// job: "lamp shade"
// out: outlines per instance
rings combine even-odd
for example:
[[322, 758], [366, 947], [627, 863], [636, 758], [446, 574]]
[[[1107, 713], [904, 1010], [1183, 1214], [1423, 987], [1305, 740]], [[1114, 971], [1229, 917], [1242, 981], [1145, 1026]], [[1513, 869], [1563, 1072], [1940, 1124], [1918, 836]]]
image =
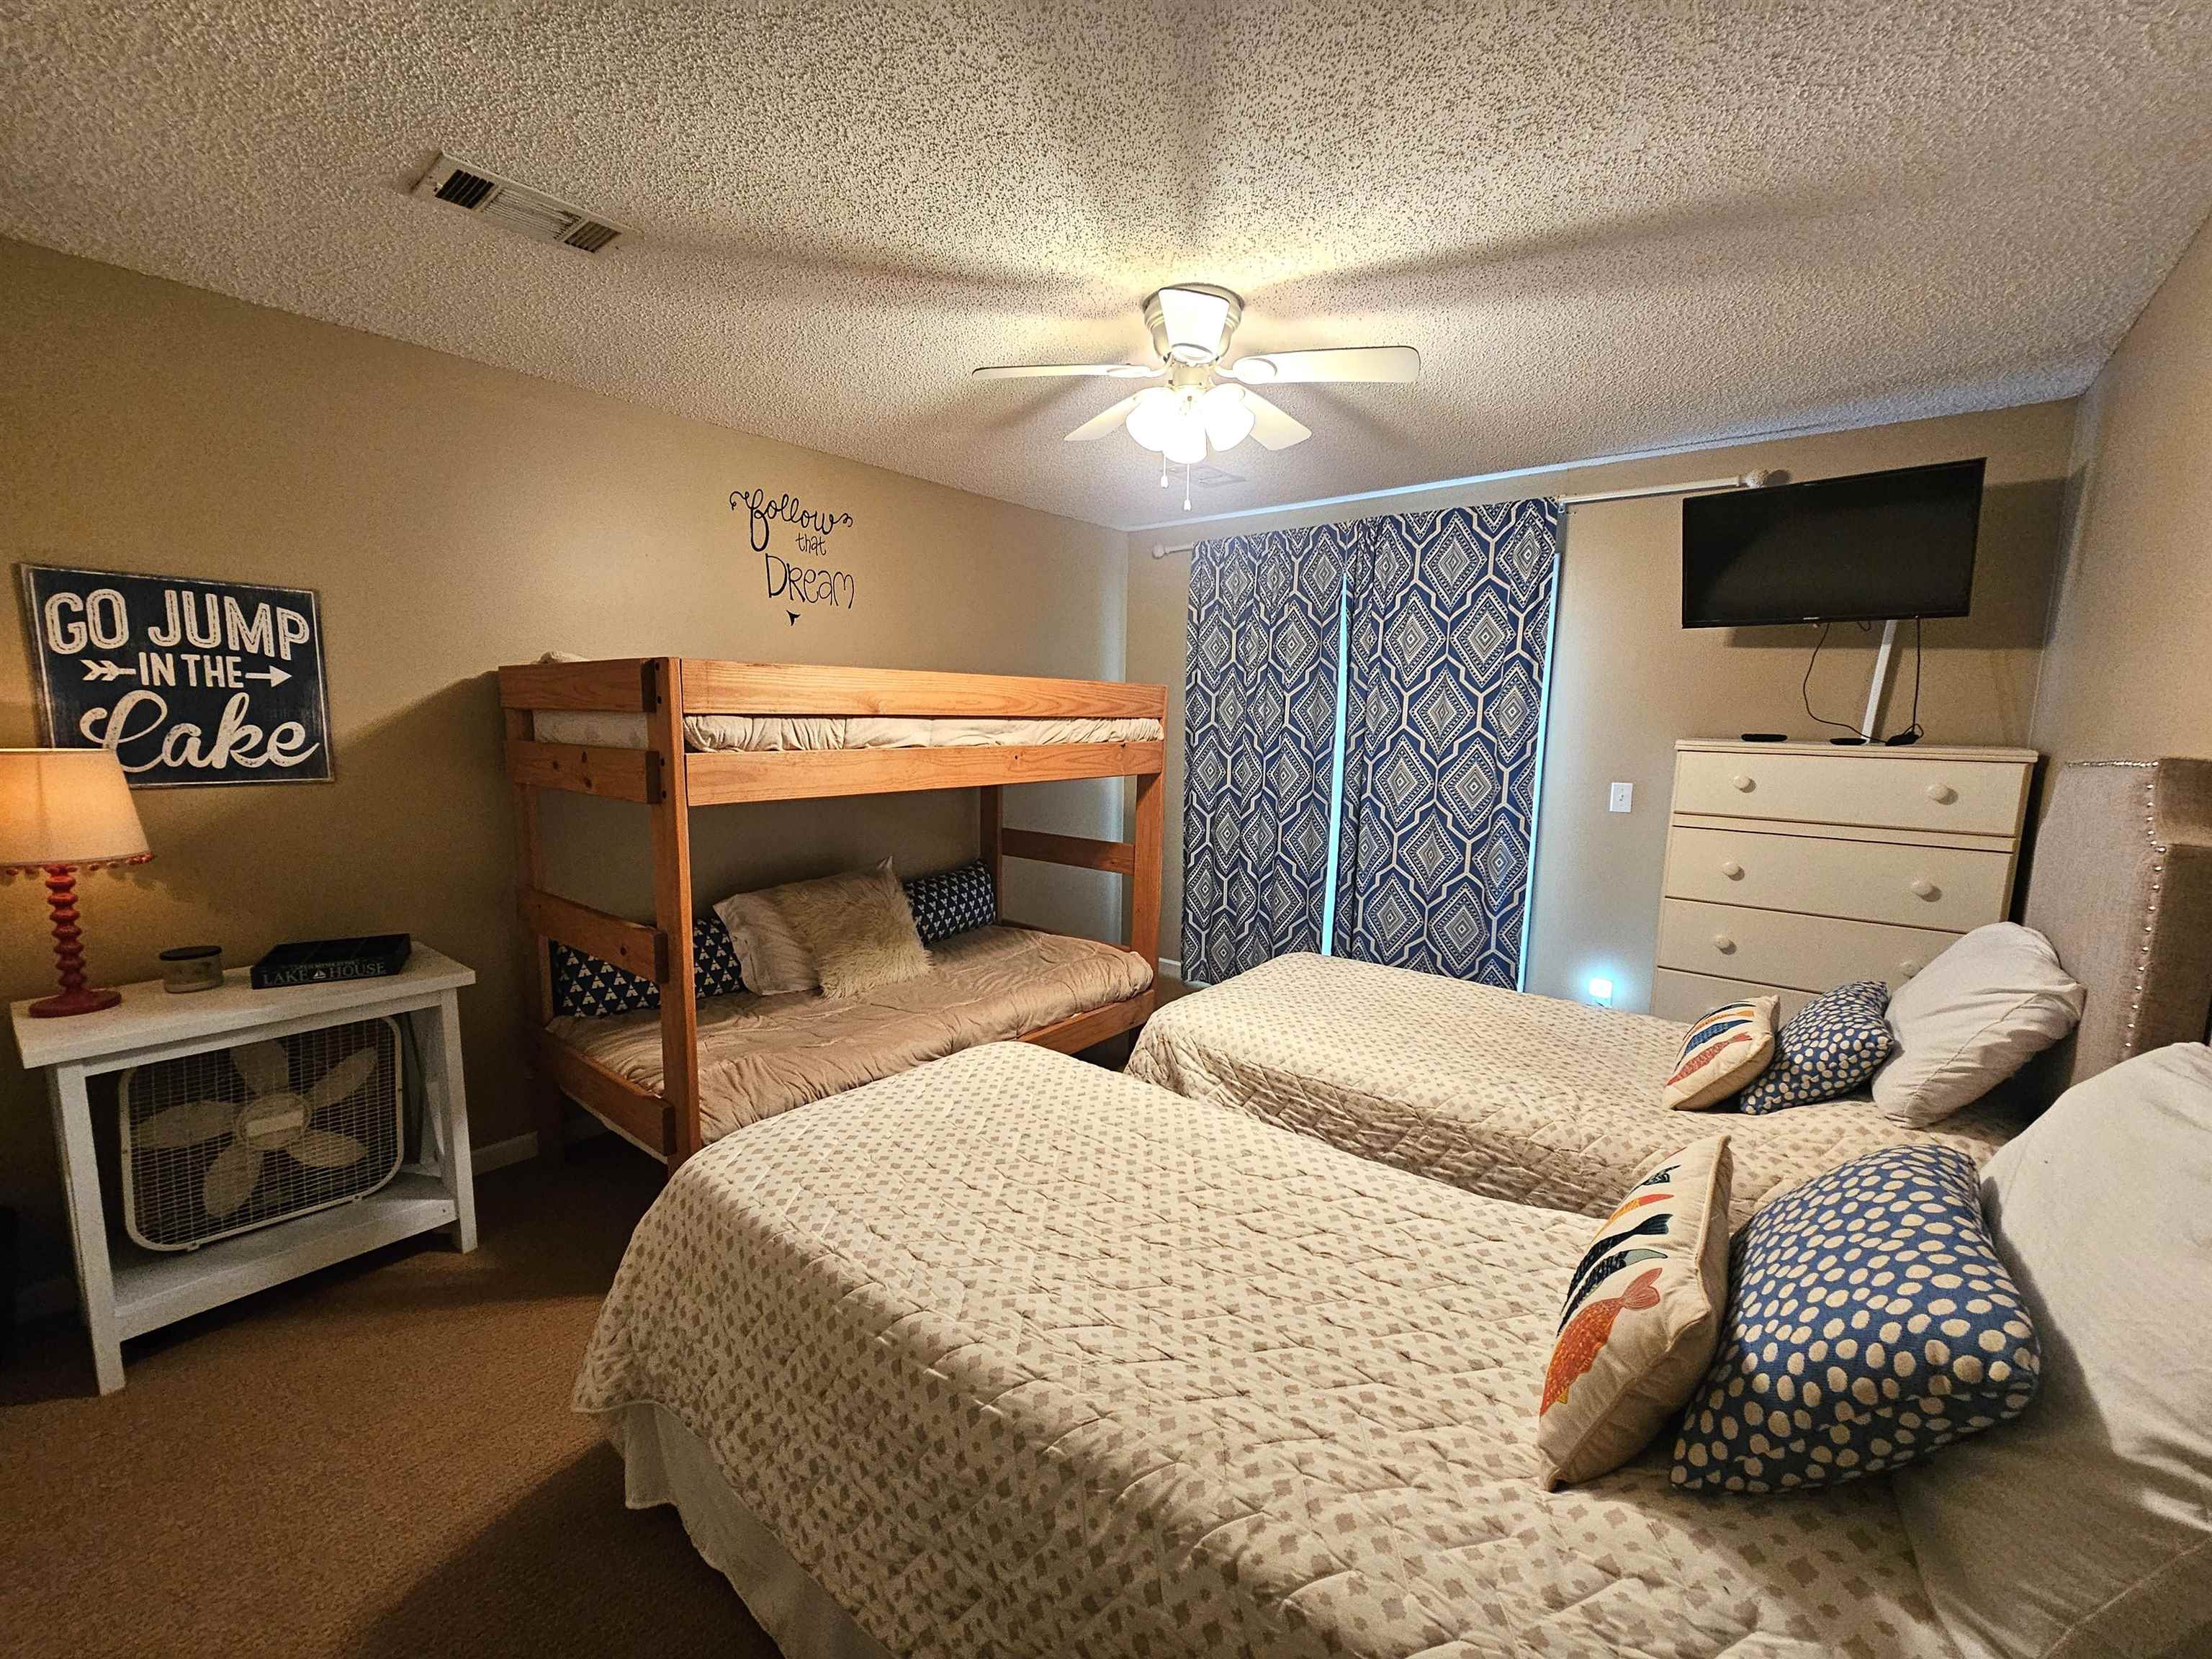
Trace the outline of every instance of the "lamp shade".
[[0, 750], [0, 866], [20, 869], [133, 862], [149, 856], [149, 849], [118, 760], [111, 750], [101, 749]]

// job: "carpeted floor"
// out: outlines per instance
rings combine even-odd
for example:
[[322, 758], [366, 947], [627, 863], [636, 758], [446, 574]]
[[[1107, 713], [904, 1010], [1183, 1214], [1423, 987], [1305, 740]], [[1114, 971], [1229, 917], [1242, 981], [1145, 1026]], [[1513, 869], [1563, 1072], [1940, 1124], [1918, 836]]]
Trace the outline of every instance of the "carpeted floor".
[[632, 1224], [658, 1189], [658, 1169], [609, 1137], [576, 1147], [561, 1171], [521, 1165], [480, 1181], [481, 1249], [462, 1258], [436, 1237], [339, 1267], [126, 1346], [125, 1391], [98, 1399], [82, 1338], [72, 1325], [35, 1334], [0, 1371], [0, 1647], [20, 1656], [774, 1656], [731, 1589], [692, 1550], [672, 1510], [626, 1510], [618, 1460], [567, 1407], [574, 1370]]

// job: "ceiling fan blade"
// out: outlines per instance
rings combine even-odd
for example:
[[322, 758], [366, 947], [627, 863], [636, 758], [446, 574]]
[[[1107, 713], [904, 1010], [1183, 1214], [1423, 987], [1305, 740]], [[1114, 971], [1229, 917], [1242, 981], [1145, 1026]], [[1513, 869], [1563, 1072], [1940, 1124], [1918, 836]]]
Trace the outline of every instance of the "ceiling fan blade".
[[1105, 436], [1121, 427], [1138, 399], [1133, 395], [1115, 404], [1065, 435], [1064, 441], [1070, 442], [1091, 441]]
[[1129, 379], [1154, 377], [1162, 371], [1143, 364], [1045, 364], [986, 366], [971, 370], [972, 377], [997, 379], [1068, 376], [1102, 376]]
[[1227, 370], [1233, 377], [1250, 386], [1279, 383], [1414, 383], [1418, 379], [1421, 359], [1416, 349], [1402, 346], [1371, 346], [1265, 353], [1240, 360]]
[[1224, 331], [1231, 302], [1220, 295], [1188, 289], [1169, 287], [1158, 291], [1162, 330], [1171, 344], [1196, 347], [1210, 357], [1218, 354], [1225, 345]]
[[1305, 441], [1312, 435], [1310, 430], [1272, 402], [1249, 390], [1244, 401], [1255, 416], [1252, 436], [1263, 447], [1272, 451], [1282, 450]]

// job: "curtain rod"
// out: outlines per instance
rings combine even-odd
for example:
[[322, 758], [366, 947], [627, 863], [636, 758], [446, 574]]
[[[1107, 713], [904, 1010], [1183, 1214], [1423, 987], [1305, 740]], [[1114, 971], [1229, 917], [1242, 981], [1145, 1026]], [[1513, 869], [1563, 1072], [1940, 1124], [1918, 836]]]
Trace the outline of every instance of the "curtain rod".
[[[1782, 482], [1784, 475], [1771, 471], [1753, 470], [1737, 476], [1676, 483], [1556, 497], [1563, 507], [1664, 495], [1705, 493], [1738, 489], [1758, 489]], [[1195, 542], [1174, 544], [1155, 544], [1150, 553], [1156, 561], [1172, 554], [1186, 554], [1194, 550]]]

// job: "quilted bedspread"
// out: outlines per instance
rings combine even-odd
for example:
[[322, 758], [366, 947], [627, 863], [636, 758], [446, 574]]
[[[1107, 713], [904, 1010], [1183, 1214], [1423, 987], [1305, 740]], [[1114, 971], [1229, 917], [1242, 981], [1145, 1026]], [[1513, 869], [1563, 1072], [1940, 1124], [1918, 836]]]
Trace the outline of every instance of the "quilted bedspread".
[[1668, 1111], [1657, 1098], [1687, 1028], [1672, 1022], [1342, 958], [1293, 953], [1167, 1006], [1149, 1020], [1128, 1066], [1130, 1074], [1485, 1195], [1602, 1217], [1653, 1162], [1704, 1134], [1729, 1133], [1735, 1170], [1732, 1222], [1740, 1225], [1765, 1198], [1871, 1149], [1903, 1141], [1954, 1145], [1984, 1162], [2021, 1125], [2007, 1107], [1984, 1102], [1928, 1131], [1897, 1125], [1869, 1100], [1837, 1101], [1761, 1115]]
[[1884, 1480], [1792, 1497], [1715, 1499], [1676, 1493], [1656, 1454], [1588, 1487], [1547, 1495], [1530, 1480], [1534, 1412], [1561, 1287], [1588, 1241], [1588, 1221], [1468, 1194], [1033, 1047], [992, 1044], [746, 1128], [688, 1162], [639, 1225], [605, 1305], [574, 1392], [580, 1411], [608, 1414], [647, 1400], [672, 1410], [709, 1449], [737, 1497], [821, 1586], [890, 1649], [913, 1656], [1947, 1656]]

